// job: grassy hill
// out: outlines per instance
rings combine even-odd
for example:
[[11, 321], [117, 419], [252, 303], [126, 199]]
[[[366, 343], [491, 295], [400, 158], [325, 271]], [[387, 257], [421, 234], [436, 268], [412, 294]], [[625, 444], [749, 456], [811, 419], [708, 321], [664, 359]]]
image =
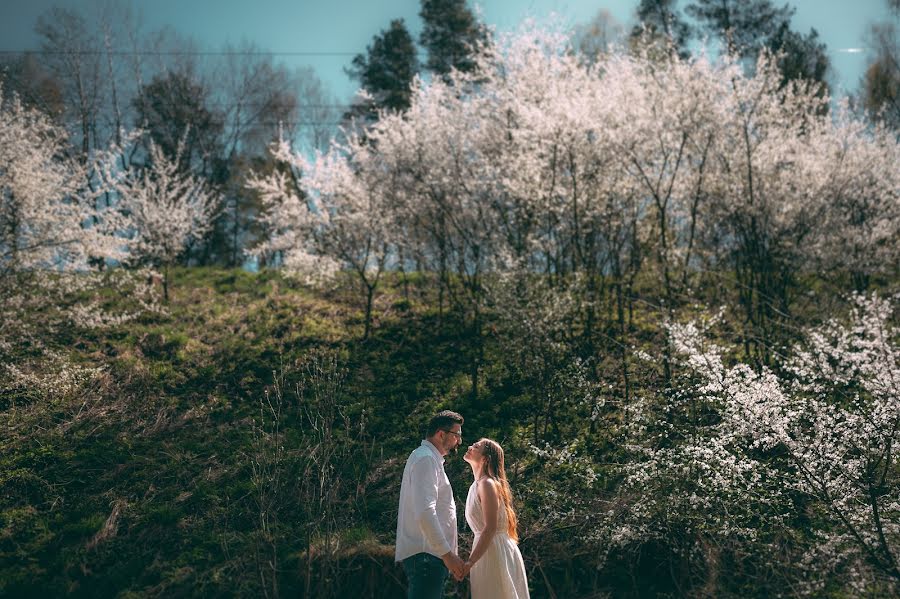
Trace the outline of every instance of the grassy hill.
[[[19, 366], [40, 379], [66, 380], [66, 373], [54, 371], [61, 365], [83, 381], [64, 389], [17, 388], [4, 399], [0, 435], [0, 595], [155, 596], [257, 594], [262, 586], [271, 589], [271, 553], [276, 550], [281, 594], [314, 593], [320, 583], [340, 594], [341, 585], [370, 585], [372, 596], [396, 596], [402, 575], [393, 565], [393, 538], [399, 477], [406, 454], [421, 439], [418, 428], [431, 412], [447, 405], [467, 412], [466, 363], [458, 350], [462, 341], [447, 318], [438, 326], [438, 315], [394, 288], [378, 300], [376, 335], [362, 343], [362, 313], [351, 289], [320, 293], [301, 288], [273, 273], [187, 269], [176, 272], [168, 315], [148, 315], [126, 325], [100, 330], [64, 330], [43, 339], [59, 358], [42, 361], [24, 354]], [[273, 398], [276, 379], [285, 394], [278, 432], [286, 453], [275, 456], [271, 418], [259, 411], [267, 393]], [[339, 382], [337, 392], [313, 405], [298, 397], [296, 386], [330, 376]], [[254, 462], [278, 461], [280, 483], [254, 478]], [[471, 415], [466, 428], [478, 432], [480, 420], [501, 421], [496, 405], [482, 415]], [[461, 494], [468, 484], [461, 459], [451, 466]], [[298, 480], [318, 473], [329, 488], [321, 492]], [[312, 420], [333, 417], [328, 439]], [[315, 361], [330, 371], [315, 379], [308, 367]], [[333, 452], [318, 462], [302, 452]], [[260, 524], [260, 511], [273, 518], [267, 529]], [[323, 505], [300, 504], [317, 498]], [[308, 546], [312, 565], [307, 577]]]
[[[623, 452], [618, 409], [595, 411], [577, 402], [548, 405], [554, 398], [522, 381], [488, 317], [480, 346], [481, 384], [477, 397], [471, 394], [472, 337], [461, 315], [441, 307], [423, 278], [390, 276], [377, 298], [373, 335], [364, 341], [362, 299], [349, 283], [328, 291], [313, 291], [275, 273], [191, 268], [175, 271], [167, 312], [106, 328], [46, 331], [41, 352], [22, 343], [12, 365], [20, 373], [0, 402], [0, 596], [152, 597], [221, 596], [397, 597], [404, 593], [405, 578], [392, 559], [399, 481], [406, 455], [420, 441], [423, 422], [438, 409], [451, 408], [465, 414], [464, 443], [487, 435], [503, 443], [520, 513], [523, 550], [534, 596], [653, 596], [658, 593], [685, 594], [676, 581], [710, 584], [678, 560], [677, 547], [658, 544], [601, 556], [583, 528], [565, 519], [566, 509], [587, 511], [612, 495], [618, 480], [615, 467]], [[577, 463], [545, 469], [533, 449], [541, 415], [550, 413], [542, 438], [576, 441], [599, 464], [588, 492], [572, 490], [581, 478]], [[630, 326], [636, 349], [659, 350], [659, 316], [652, 303], [652, 287], [638, 289], [639, 301]], [[735, 569], [717, 582], [720, 593], [767, 593], [766, 587], [747, 587], [760, 573], [726, 552], [717, 567]], [[591, 368], [601, 380], [616, 380], [619, 367], [616, 345], [600, 346]], [[461, 510], [470, 480], [468, 466], [456, 455], [447, 467]], [[659, 385], [659, 368], [634, 366], [635, 388]], [[823, 301], [813, 288], [801, 307], [809, 320], [820, 319]], [[579, 394], [553, 378], [548, 384], [559, 397]], [[465, 584], [453, 587], [458, 596], [467, 596]]]

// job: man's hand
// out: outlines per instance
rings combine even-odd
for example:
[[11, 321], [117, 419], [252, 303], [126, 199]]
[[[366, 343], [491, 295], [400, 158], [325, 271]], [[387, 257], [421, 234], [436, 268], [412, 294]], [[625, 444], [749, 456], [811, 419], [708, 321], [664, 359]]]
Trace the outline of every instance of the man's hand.
[[472, 566], [468, 561], [463, 564], [463, 568], [462, 572], [458, 575], [454, 574], [454, 577], [458, 582], [463, 580], [467, 576], [468, 576]]
[[465, 564], [457, 555], [452, 552], [448, 552], [440, 557], [448, 569], [458, 581], [460, 579], [465, 576]]

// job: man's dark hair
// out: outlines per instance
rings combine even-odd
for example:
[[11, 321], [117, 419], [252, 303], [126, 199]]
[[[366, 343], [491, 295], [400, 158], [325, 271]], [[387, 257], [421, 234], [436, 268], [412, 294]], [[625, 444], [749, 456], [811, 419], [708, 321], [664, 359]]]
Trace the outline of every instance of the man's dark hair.
[[463, 425], [465, 419], [460, 414], [450, 410], [443, 410], [432, 417], [429, 422], [426, 431], [426, 437], [431, 437], [439, 430], [449, 430], [455, 424]]

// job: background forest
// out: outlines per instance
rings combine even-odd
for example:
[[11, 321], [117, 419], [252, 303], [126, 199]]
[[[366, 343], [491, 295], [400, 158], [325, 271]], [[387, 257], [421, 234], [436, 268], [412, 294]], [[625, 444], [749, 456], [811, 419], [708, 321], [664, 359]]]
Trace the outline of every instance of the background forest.
[[[897, 311], [900, 256], [900, 79], [896, 1], [888, 1], [895, 21], [872, 26], [872, 62], [853, 99], [829, 96], [827, 54], [816, 33], [791, 29], [792, 10], [764, 0], [721, 2], [640, 1], [634, 30], [617, 30], [604, 14], [573, 31], [533, 22], [508, 35], [485, 28], [463, 0], [422, 0], [424, 65], [403, 20], [393, 20], [347, 68], [362, 86], [352, 106], [339, 107], [310, 70], [291, 71], [250, 45], [206, 57], [173, 32], [145, 33], [123, 4], [95, 18], [55, 8], [36, 23], [45, 45], [40, 54], [6, 55], [0, 85], [0, 592], [4, 596], [403, 596], [406, 580], [392, 558], [400, 475], [429, 415], [448, 407], [465, 415], [464, 441], [491, 436], [504, 446], [520, 522], [521, 545], [533, 597], [895, 596], [900, 586], [900, 342]], [[458, 455], [446, 466], [459, 499], [471, 475]], [[718, 44], [710, 52], [696, 46], [704, 35]], [[447, 588], [450, 595], [467, 596], [465, 583]]]

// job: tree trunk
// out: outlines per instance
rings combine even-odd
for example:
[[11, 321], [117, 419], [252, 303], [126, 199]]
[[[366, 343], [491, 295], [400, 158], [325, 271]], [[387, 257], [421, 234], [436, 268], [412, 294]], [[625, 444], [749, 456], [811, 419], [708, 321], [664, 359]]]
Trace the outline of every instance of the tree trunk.
[[367, 298], [366, 301], [365, 316], [364, 335], [363, 339], [367, 340], [370, 334], [372, 310], [375, 287], [376, 286], [366, 283]]

